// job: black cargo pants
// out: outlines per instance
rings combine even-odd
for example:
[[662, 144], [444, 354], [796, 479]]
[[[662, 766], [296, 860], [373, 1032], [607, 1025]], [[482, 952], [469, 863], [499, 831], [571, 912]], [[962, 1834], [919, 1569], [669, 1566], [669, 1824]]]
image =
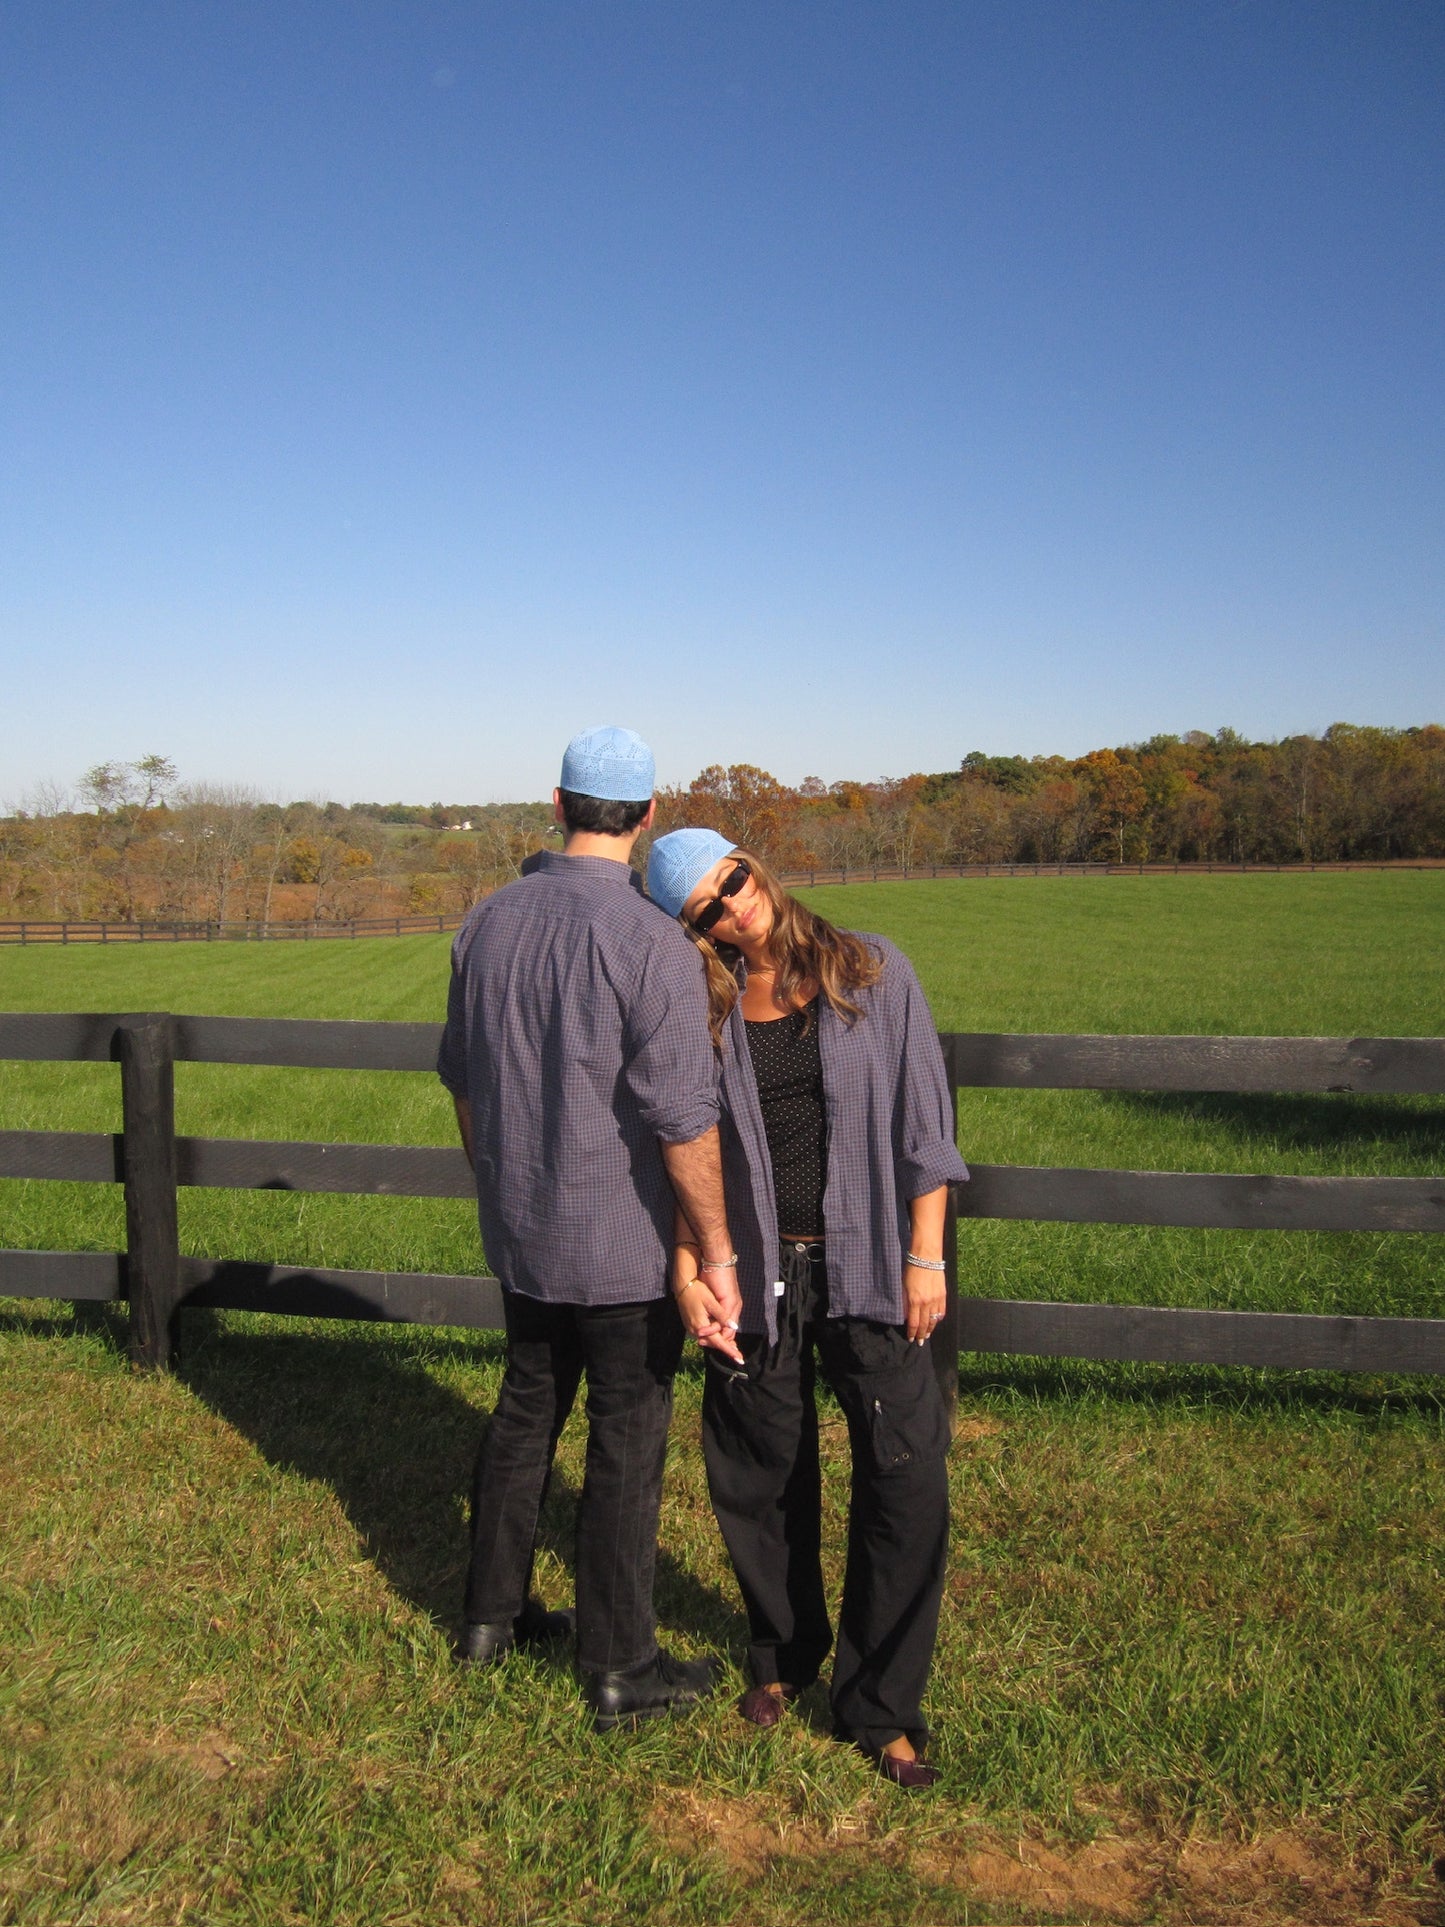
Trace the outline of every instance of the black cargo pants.
[[836, 1733], [873, 1751], [903, 1733], [920, 1749], [928, 1735], [920, 1706], [935, 1642], [946, 1560], [948, 1420], [928, 1347], [909, 1343], [901, 1327], [828, 1315], [826, 1263], [822, 1245], [784, 1245], [778, 1343], [770, 1348], [764, 1334], [740, 1334], [744, 1367], [709, 1349], [703, 1412], [704, 1450], [712, 1501], [743, 1596], [750, 1626], [749, 1667], [756, 1683], [778, 1680], [801, 1689], [815, 1680], [833, 1641], [820, 1562], [821, 1501], [814, 1359], [843, 1409], [851, 1442], [852, 1476], [846, 1567], [830, 1693]]

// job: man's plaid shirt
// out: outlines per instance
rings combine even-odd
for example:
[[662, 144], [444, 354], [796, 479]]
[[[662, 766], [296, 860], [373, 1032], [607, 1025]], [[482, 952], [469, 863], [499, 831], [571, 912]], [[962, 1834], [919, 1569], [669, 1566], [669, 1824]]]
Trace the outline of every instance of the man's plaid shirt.
[[447, 1019], [437, 1069], [446, 1088], [470, 1102], [482, 1240], [493, 1271], [508, 1288], [553, 1303], [609, 1304], [654, 1299], [666, 1292], [675, 1203], [657, 1143], [695, 1140], [719, 1121], [718, 1066], [709, 1035], [702, 959], [674, 921], [647, 900], [632, 869], [611, 859], [546, 852], [534, 872], [483, 900], [454, 939]]

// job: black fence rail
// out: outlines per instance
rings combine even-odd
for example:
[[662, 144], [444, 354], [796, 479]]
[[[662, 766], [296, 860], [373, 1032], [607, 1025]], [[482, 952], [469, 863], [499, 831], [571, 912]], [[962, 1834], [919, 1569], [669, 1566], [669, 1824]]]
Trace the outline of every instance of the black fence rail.
[[[174, 1133], [174, 1063], [181, 1061], [398, 1072], [433, 1070], [439, 1025], [103, 1013], [0, 1015], [0, 1059], [119, 1062], [123, 1110], [120, 1134], [0, 1131], [0, 1177], [123, 1184], [128, 1242], [124, 1254], [0, 1250], [0, 1296], [129, 1302], [131, 1356], [153, 1368], [168, 1362], [181, 1310], [198, 1307], [500, 1329], [500, 1288], [494, 1278], [313, 1268], [182, 1256], [178, 1246], [176, 1196], [178, 1185], [445, 1198], [472, 1197], [472, 1175], [460, 1148], [190, 1138]], [[1229, 1228], [1420, 1233], [1445, 1231], [1445, 1178], [1272, 1176], [974, 1165], [972, 1181], [951, 1194], [947, 1243], [949, 1310], [932, 1343], [941, 1379], [953, 1390], [960, 1350], [1126, 1360], [1445, 1374], [1445, 1319], [1248, 1312], [960, 1298], [957, 1279], [958, 1218]], [[941, 1037], [952, 1095], [963, 1087], [1231, 1093], [1272, 1092], [1445, 1093], [1445, 1038], [1359, 1039], [951, 1034]]]

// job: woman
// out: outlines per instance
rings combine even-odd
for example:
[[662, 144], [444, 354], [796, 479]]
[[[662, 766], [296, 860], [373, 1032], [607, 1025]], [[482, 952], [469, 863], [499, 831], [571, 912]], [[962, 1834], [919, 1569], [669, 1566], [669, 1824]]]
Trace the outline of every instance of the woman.
[[768, 1728], [816, 1677], [833, 1642], [820, 1565], [821, 1504], [814, 1357], [846, 1414], [853, 1460], [845, 1581], [830, 1691], [835, 1733], [859, 1747], [895, 1785], [919, 1789], [939, 1777], [921, 1758], [928, 1735], [920, 1704], [934, 1646], [946, 1555], [948, 1419], [927, 1343], [945, 1308], [943, 1241], [947, 1184], [968, 1176], [955, 1144], [940, 1047], [924, 996], [904, 955], [885, 939], [840, 931], [787, 894], [762, 861], [713, 832], [692, 827], [661, 837], [651, 849], [647, 880], [652, 899], [681, 921], [703, 954], [722, 1083], [724, 1176], [742, 1300], [737, 1332], [699, 1275], [699, 1250], [681, 1218], [672, 1284], [688, 1331], [705, 1345], [704, 1446], [711, 1496], [748, 1611], [752, 1686], [740, 1704], [744, 1718]]

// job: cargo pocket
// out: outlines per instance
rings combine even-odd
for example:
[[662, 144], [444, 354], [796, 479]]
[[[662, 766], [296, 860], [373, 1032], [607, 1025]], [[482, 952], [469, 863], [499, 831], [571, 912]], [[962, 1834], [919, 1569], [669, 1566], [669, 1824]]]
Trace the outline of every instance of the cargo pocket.
[[705, 1451], [748, 1465], [771, 1465], [780, 1454], [777, 1395], [762, 1379], [762, 1351], [749, 1356], [743, 1368], [725, 1355], [710, 1349], [706, 1355], [703, 1412]]
[[946, 1456], [951, 1441], [946, 1410], [929, 1358], [915, 1347], [915, 1361], [907, 1369], [871, 1376], [859, 1383], [875, 1468], [880, 1473], [907, 1471], [912, 1466], [939, 1461]]

